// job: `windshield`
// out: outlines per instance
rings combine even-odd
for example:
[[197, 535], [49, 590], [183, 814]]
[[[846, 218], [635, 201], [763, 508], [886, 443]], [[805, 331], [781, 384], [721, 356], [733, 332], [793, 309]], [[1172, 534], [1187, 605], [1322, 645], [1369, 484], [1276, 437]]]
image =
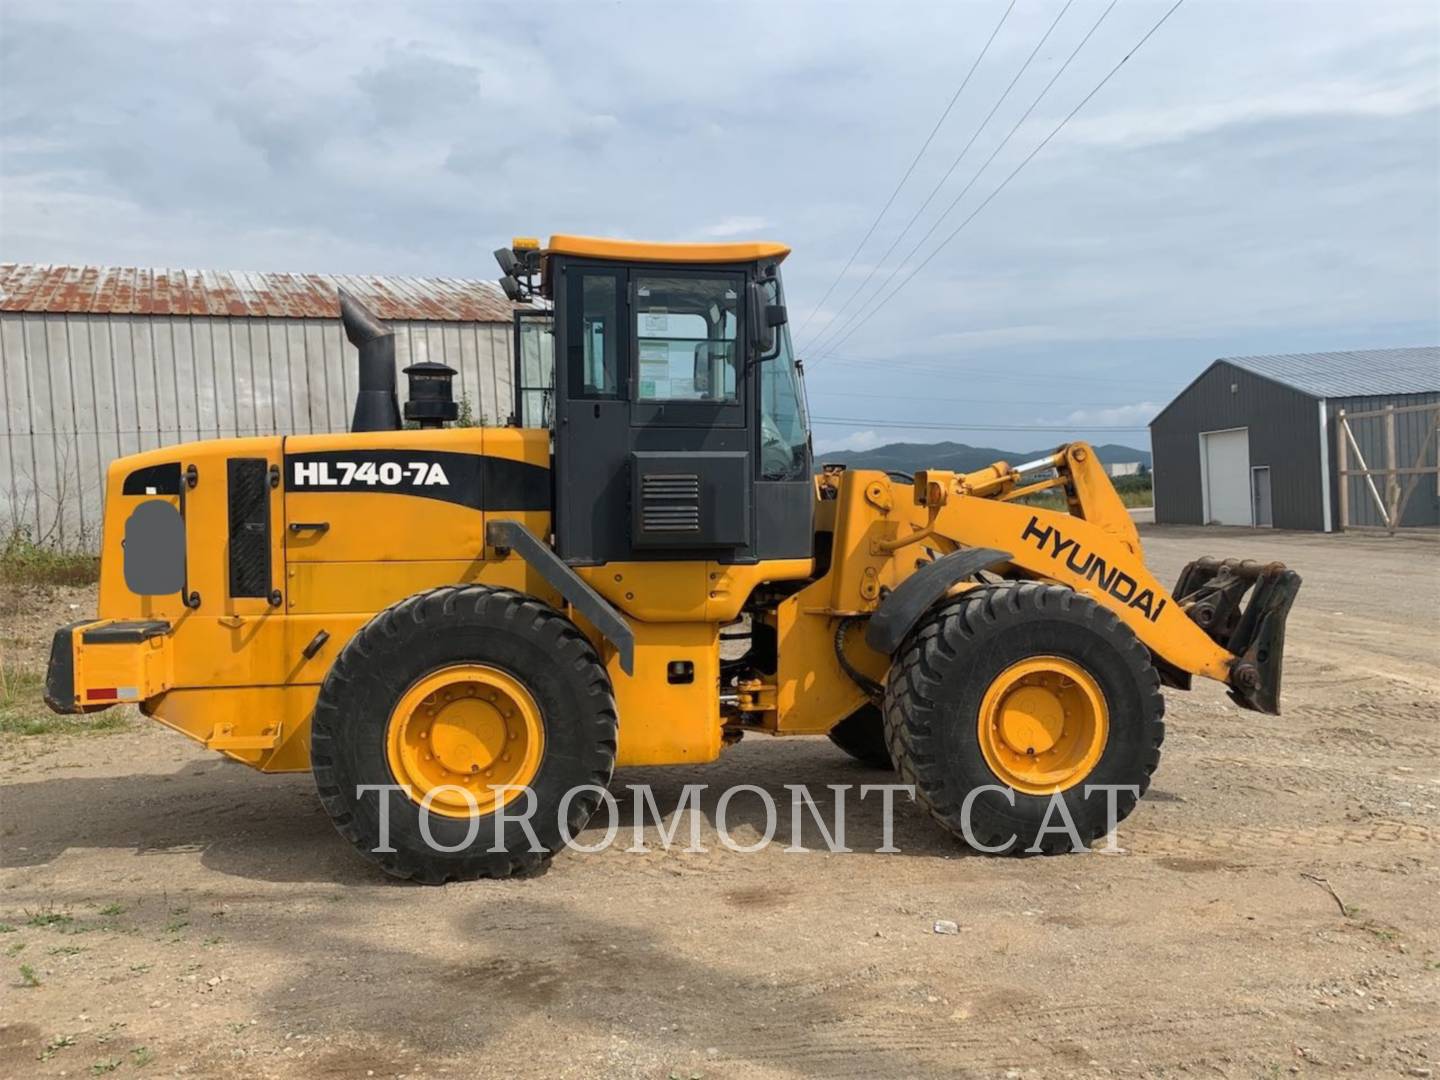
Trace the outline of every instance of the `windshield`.
[[[803, 384], [793, 356], [788, 323], [776, 328], [776, 351], [761, 362], [761, 477], [765, 480], [792, 480], [808, 478], [810, 467], [808, 419]], [[778, 276], [765, 283], [767, 304], [783, 304]]]

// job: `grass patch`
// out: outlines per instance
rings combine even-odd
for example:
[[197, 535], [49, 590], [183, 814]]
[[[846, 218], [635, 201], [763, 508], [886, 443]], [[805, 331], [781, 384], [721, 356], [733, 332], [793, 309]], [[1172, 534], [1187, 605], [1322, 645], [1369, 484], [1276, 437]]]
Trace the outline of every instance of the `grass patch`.
[[40, 987], [41, 982], [34, 968], [28, 964], [21, 964], [19, 967], [19, 974], [21, 981], [21, 985], [30, 988]]
[[118, 903], [112, 903], [100, 909], [99, 915], [109, 917], [118, 916], [125, 913], [125, 907]]
[[48, 1061], [59, 1051], [76, 1045], [76, 1037], [69, 1035], [61, 1035], [50, 1041], [41, 1052], [38, 1058], [42, 1061]]
[[85, 734], [123, 730], [133, 726], [133, 718], [127, 709], [114, 707], [98, 713], [66, 715], [52, 713], [43, 700], [43, 677], [37, 672], [0, 661], [0, 735], [28, 736], [66, 734]]
[[98, 581], [99, 559], [95, 556], [82, 553], [66, 553], [35, 542], [28, 528], [15, 527], [0, 540], [0, 582], [17, 585], [57, 585], [76, 586], [92, 584]]
[[[1152, 474], [1146, 474], [1111, 477], [1111, 482], [1124, 506], [1128, 508], [1147, 508], [1153, 506], [1154, 498]], [[1062, 511], [1067, 509], [1066, 498], [1057, 488], [1015, 500], [1021, 504]]]
[[74, 922], [73, 917], [68, 914], [60, 913], [49, 910], [27, 913], [29, 915], [28, 924], [35, 927], [64, 926]]

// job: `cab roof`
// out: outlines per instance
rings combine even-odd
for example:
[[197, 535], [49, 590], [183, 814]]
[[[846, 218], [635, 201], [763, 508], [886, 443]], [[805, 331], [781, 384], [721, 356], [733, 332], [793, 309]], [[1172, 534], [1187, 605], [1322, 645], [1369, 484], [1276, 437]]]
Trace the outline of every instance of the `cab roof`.
[[674, 263], [741, 263], [768, 260], [781, 261], [790, 251], [790, 247], [772, 242], [704, 243], [664, 243], [609, 239], [561, 234], [551, 236], [542, 253], [547, 256], [563, 255], [623, 261]]

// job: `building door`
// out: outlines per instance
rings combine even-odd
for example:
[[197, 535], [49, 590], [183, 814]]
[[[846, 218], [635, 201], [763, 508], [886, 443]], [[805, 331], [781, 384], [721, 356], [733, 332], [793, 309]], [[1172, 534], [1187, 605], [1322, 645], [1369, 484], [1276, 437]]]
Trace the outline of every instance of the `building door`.
[[1201, 433], [1201, 457], [1204, 498], [1204, 521], [1208, 524], [1249, 526], [1253, 524], [1250, 467], [1248, 447], [1248, 427], [1221, 431]]
[[1271, 499], [1271, 479], [1269, 466], [1252, 467], [1252, 510], [1253, 520], [1256, 527], [1273, 527]]

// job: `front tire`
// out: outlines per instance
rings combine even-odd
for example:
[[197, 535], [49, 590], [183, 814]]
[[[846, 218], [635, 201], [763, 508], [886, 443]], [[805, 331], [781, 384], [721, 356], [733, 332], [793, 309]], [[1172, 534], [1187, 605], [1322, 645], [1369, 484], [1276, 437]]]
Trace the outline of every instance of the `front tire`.
[[[563, 823], [573, 837], [593, 813], [613, 771], [616, 746], [616, 708], [609, 679], [592, 646], [574, 624], [548, 605], [510, 589], [471, 586], [439, 588], [413, 596], [376, 615], [347, 643], [323, 683], [312, 720], [311, 757], [317, 791], [338, 832], [389, 874], [429, 884], [536, 872], [564, 843], [559, 810], [568, 791], [590, 785], [569, 801]], [[533, 796], [534, 813], [528, 819], [533, 839], [520, 820]], [[428, 814], [420, 805], [427, 792], [431, 800]], [[384, 785], [388, 790], [360, 790], [365, 785]]]
[[[1126, 625], [1095, 601], [1063, 587], [1028, 583], [974, 588], [932, 610], [905, 639], [889, 673], [885, 703], [885, 733], [902, 778], [915, 786], [917, 799], [946, 830], [985, 852], [1056, 852], [1091, 843], [1132, 811], [1158, 764], [1165, 729], [1159, 678], [1143, 645]], [[1074, 837], [1064, 831], [1066, 813], [1074, 825]]]

